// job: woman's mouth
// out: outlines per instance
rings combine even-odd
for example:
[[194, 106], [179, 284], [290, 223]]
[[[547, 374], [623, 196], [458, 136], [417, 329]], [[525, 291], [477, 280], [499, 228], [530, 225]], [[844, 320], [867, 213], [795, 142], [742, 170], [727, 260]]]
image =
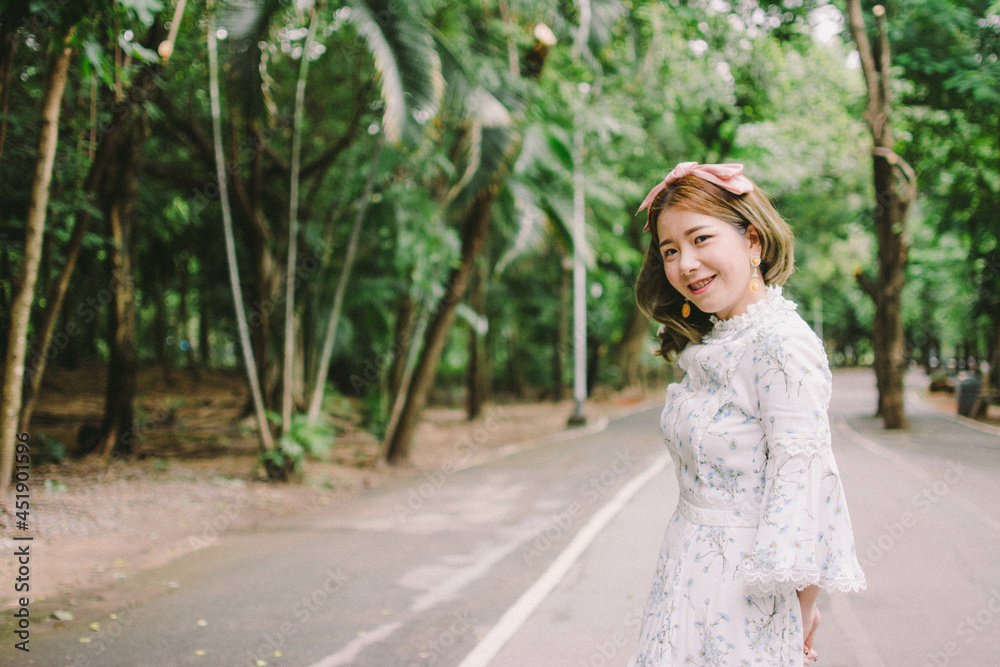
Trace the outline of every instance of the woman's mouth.
[[688, 286], [692, 294], [696, 295], [702, 293], [709, 284], [714, 280], [714, 276], [709, 277], [694, 283], [690, 283]]

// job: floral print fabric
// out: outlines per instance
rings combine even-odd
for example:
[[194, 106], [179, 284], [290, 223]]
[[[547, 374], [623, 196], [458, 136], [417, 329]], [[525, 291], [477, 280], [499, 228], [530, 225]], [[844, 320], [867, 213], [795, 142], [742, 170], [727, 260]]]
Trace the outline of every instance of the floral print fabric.
[[801, 612], [796, 591], [811, 584], [838, 591], [863, 590], [866, 581], [857, 560], [849, 515], [832, 449], [827, 412], [832, 380], [822, 344], [777, 287], [769, 287], [765, 299], [750, 306], [746, 314], [715, 323], [713, 331], [700, 345], [689, 345], [677, 359], [685, 377], [668, 388], [660, 425], [678, 476], [680, 495], [676, 511], [668, 524], [641, 627], [639, 645], [629, 663], [630, 667], [769, 665], [795, 667], [803, 665]]

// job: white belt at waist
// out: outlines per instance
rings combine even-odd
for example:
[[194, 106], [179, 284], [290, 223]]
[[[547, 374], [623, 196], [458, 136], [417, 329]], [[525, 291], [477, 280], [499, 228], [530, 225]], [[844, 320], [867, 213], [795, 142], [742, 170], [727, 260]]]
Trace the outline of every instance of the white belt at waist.
[[683, 517], [690, 522], [698, 525], [713, 526], [756, 527], [758, 522], [758, 514], [757, 510], [734, 505], [727, 508], [708, 508], [700, 506], [682, 496], [678, 500], [678, 510]]

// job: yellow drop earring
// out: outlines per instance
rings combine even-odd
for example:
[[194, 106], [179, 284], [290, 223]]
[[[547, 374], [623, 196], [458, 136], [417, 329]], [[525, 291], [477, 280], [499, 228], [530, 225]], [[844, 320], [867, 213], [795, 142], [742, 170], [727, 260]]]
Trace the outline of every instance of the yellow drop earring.
[[691, 310], [691, 306], [689, 300], [685, 297], [685, 301], [682, 305], [681, 310], [681, 314], [684, 319], [688, 318], [690, 314]]
[[750, 262], [753, 267], [753, 272], [749, 286], [749, 291], [754, 294], [758, 293], [761, 288], [761, 282], [757, 266], [758, 267], [761, 261], [759, 256], [755, 256], [750, 259]]

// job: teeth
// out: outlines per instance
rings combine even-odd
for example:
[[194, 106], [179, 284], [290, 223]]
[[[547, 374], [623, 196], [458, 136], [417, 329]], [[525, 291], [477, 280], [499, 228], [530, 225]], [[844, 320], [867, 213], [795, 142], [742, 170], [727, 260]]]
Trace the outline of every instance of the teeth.
[[691, 285], [690, 288], [693, 291], [700, 289], [706, 285], [711, 281], [711, 278], [708, 278]]

